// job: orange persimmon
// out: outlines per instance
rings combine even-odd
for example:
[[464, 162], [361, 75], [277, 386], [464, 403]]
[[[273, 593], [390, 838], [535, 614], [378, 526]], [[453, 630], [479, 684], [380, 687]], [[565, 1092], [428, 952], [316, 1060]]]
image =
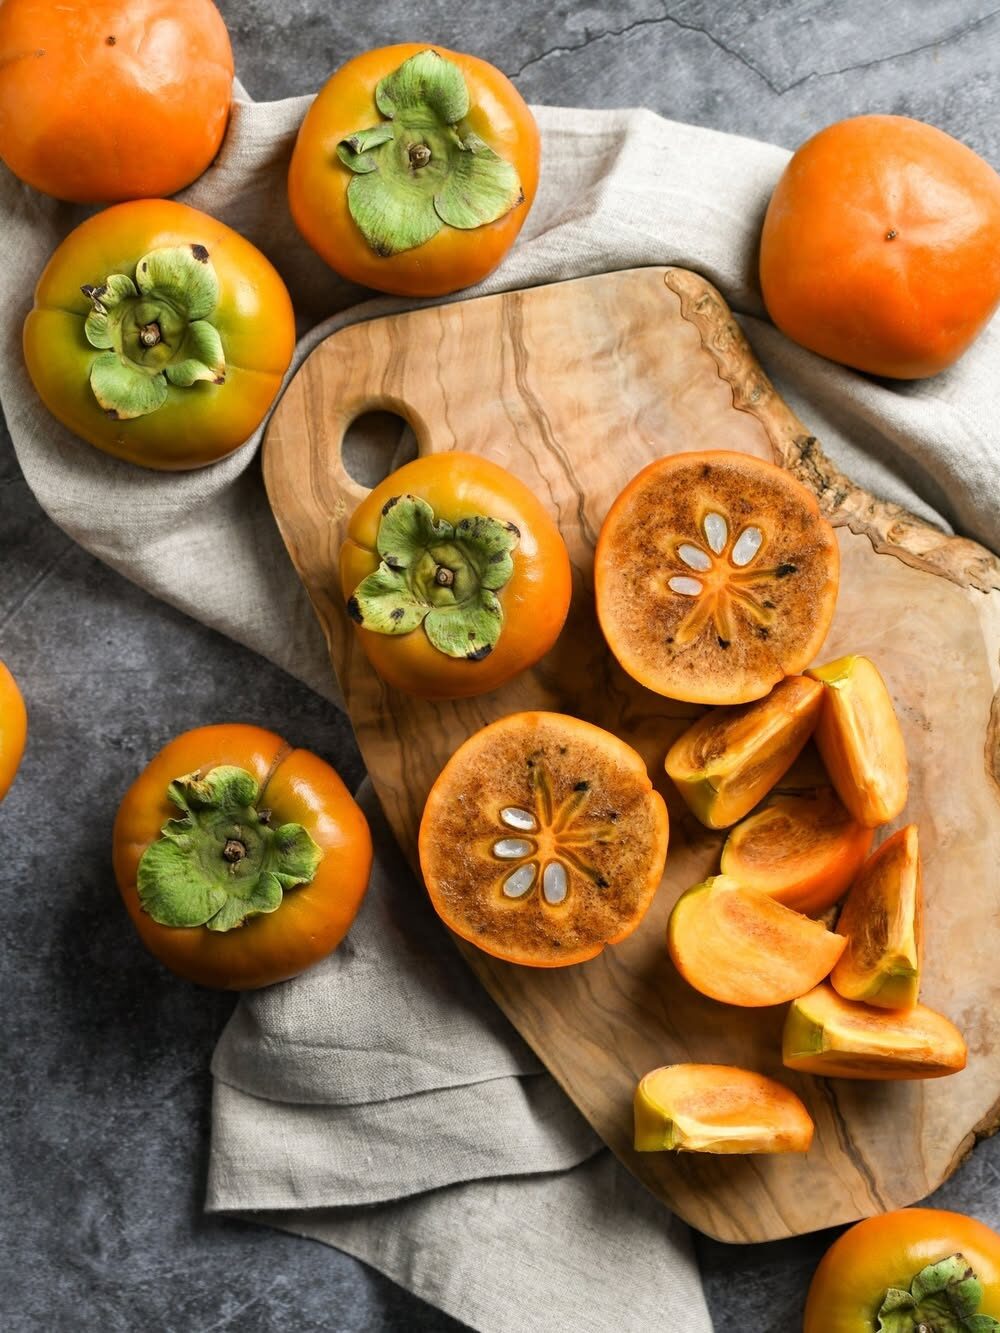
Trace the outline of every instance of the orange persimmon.
[[27, 712], [22, 695], [12, 674], [4, 663], [0, 660], [0, 801], [4, 798], [14, 779], [24, 751], [27, 731]]
[[334, 950], [348, 931], [367, 889], [373, 849], [366, 819], [334, 769], [311, 752], [293, 748], [278, 735], [255, 726], [226, 724], [202, 727], [178, 736], [156, 755], [123, 797], [113, 831], [113, 865], [120, 892], [144, 945], [177, 975], [206, 986], [237, 990], [257, 988], [293, 977]]
[[806, 1152], [810, 1147], [814, 1131], [813, 1121], [799, 1097], [781, 1083], [750, 1070], [719, 1065], [679, 1064], [659, 1068], [645, 1075], [638, 1084], [634, 1100], [635, 1146], [636, 1151], [676, 1151], [732, 1154]]
[[643, 758], [616, 736], [580, 719], [544, 711], [508, 715], [473, 734], [450, 758], [429, 793], [419, 829], [419, 855], [425, 883], [435, 909], [451, 930], [486, 952], [507, 961], [539, 967], [556, 967], [587, 961], [637, 928], [661, 881], [668, 843], [668, 817], [662, 797], [653, 789]]
[[331, 267], [350, 281], [405, 296], [440, 296], [479, 282], [499, 264], [515, 240], [534, 201], [539, 175], [540, 133], [529, 109], [508, 77], [486, 61], [441, 47], [410, 43], [371, 50], [348, 61], [324, 85], [305, 116], [293, 151], [288, 180], [289, 209], [303, 237]]

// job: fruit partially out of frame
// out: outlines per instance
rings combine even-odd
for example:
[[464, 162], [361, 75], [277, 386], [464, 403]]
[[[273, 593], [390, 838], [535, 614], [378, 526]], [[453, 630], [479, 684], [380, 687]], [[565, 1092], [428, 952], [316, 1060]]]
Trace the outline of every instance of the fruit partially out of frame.
[[738, 1006], [760, 1007], [782, 1003], [800, 996], [828, 976], [844, 948], [844, 938], [756, 890], [745, 888], [722, 874], [688, 890], [675, 905], [668, 926], [668, 949], [677, 969], [690, 984], [710, 998]]
[[818, 1075], [863, 1080], [903, 1080], [942, 1077], [964, 1069], [968, 1051], [962, 1035], [950, 1020], [921, 1004], [905, 1011], [879, 1009], [842, 998], [830, 985], [824, 983], [795, 1001], [789, 1008], [783, 1035], [783, 1061], [787, 1068]]
[[823, 699], [823, 686], [806, 676], [791, 676], [779, 682], [767, 697], [744, 705], [714, 709], [696, 721], [672, 746], [665, 760], [666, 771], [697, 818], [710, 829], [728, 827], [750, 812], [790, 767], [811, 736]]
[[783, 1084], [747, 1069], [711, 1064], [680, 1064], [658, 1068], [645, 1075], [638, 1084], [634, 1100], [635, 1148], [641, 1152], [669, 1150], [718, 1154], [745, 1154], [807, 1152], [814, 1134], [814, 1123], [800, 1099]]
[[845, 998], [888, 1009], [910, 1009], [917, 1003], [920, 983], [923, 923], [921, 868], [916, 825], [908, 825], [884, 842], [866, 863], [847, 896], [838, 923], [838, 932], [845, 936], [848, 943], [830, 978], [835, 990]]
[[816, 743], [839, 797], [858, 822], [873, 828], [894, 820], [905, 807], [908, 791], [908, 768], [904, 742], [889, 692], [876, 666], [865, 656], [846, 656], [806, 673], [825, 684], [826, 694], [815, 733]]

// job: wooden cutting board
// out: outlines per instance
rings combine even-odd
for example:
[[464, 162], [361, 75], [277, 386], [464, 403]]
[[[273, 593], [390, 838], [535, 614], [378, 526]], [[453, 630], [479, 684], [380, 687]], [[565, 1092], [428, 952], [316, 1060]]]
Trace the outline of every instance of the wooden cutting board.
[[[614, 1152], [665, 1203], [700, 1230], [725, 1241], [758, 1241], [801, 1233], [910, 1203], [936, 1188], [1000, 1119], [1000, 768], [1000, 561], [971, 542], [947, 537], [895, 507], [876, 501], [836, 471], [764, 375], [721, 296], [699, 276], [679, 269], [640, 269], [425, 309], [349, 327], [329, 337], [300, 368], [271, 421], [264, 452], [265, 483], [283, 538], [320, 619], [360, 746], [390, 823], [413, 864], [424, 796], [452, 751], [476, 729], [506, 713], [539, 708], [573, 713], [616, 732], [641, 752], [671, 811], [671, 843], [663, 886], [642, 925], [626, 942], [584, 965], [547, 971], [511, 966], [456, 940], [480, 980]], [[853, 651], [870, 655], [884, 672], [902, 722], [912, 767], [908, 820], [920, 824], [927, 902], [925, 1001], [950, 1016], [966, 1034], [971, 1054], [967, 1071], [941, 1081], [886, 1084], [818, 1080], [784, 1071], [779, 1057], [783, 1008], [740, 1011], [703, 998], [678, 977], [665, 951], [664, 926], [678, 894], [716, 869], [722, 838], [703, 829], [683, 808], [662, 772], [665, 750], [697, 710], [644, 691], [618, 668], [603, 643], [593, 611], [592, 552], [603, 519], [616, 494], [644, 464], [668, 452], [722, 447], [777, 460], [813, 490], [838, 530], [843, 563], [839, 608], [821, 659]], [[375, 408], [398, 413], [411, 424], [422, 453], [459, 449], [479, 453], [508, 468], [545, 499], [560, 525], [574, 568], [574, 604], [559, 643], [537, 667], [489, 696], [442, 705], [414, 700], [383, 686], [371, 671], [346, 618], [337, 578], [338, 551], [349, 515], [366, 492], [345, 470], [340, 447], [349, 422]], [[633, 1152], [631, 1103], [637, 1078], [660, 1064], [688, 1060], [746, 1065], [786, 1081], [806, 1100], [818, 1129], [809, 1155], [735, 1158]]]

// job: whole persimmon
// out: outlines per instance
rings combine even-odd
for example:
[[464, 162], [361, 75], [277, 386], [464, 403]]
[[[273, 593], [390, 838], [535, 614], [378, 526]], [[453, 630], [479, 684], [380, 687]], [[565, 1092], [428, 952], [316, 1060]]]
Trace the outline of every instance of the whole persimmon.
[[17, 772], [24, 750], [27, 731], [27, 714], [23, 698], [14, 677], [4, 663], [0, 660], [0, 801], [4, 798]]
[[796, 151], [775, 189], [765, 217], [760, 249], [760, 280], [767, 311], [779, 329], [799, 344], [832, 360], [883, 377], [910, 379], [931, 376], [951, 365], [979, 334], [1000, 301], [1000, 176], [972, 150], [939, 129], [909, 118], [889, 115], [867, 115], [844, 120], [822, 130]]
[[204, 173], [219, 150], [228, 122], [234, 66], [229, 36], [220, 13], [211, 0], [92, 0], [88, 3], [59, 0], [5, 0], [0, 6], [0, 157], [17, 176], [36, 189], [65, 201], [103, 203], [172, 195]]

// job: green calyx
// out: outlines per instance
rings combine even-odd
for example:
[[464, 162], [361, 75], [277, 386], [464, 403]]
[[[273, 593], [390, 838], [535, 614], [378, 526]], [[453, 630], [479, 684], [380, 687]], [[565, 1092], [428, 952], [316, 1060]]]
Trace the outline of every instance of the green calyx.
[[913, 1279], [908, 1290], [889, 1287], [878, 1314], [878, 1333], [994, 1333], [1000, 1329], [1000, 1322], [990, 1316], [977, 1313], [983, 1297], [982, 1286], [963, 1255], [958, 1252], [940, 1262], [926, 1266]]
[[104, 353], [91, 364], [90, 385], [99, 405], [114, 419], [128, 420], [154, 412], [166, 401], [169, 385], [186, 389], [200, 381], [223, 384], [226, 367], [221, 337], [211, 320], [219, 300], [218, 279], [206, 248], [197, 244], [156, 249], [139, 260], [134, 276], [113, 273], [97, 286], [85, 285], [81, 290], [93, 305], [84, 325], [87, 342]]
[[311, 881], [324, 854], [304, 827], [292, 823], [271, 828], [269, 812], [257, 808], [261, 790], [252, 775], [235, 766], [218, 766], [201, 777], [197, 772], [170, 782], [166, 794], [183, 815], [164, 824], [160, 838], [146, 849], [138, 865], [137, 888], [143, 909], [158, 923], [174, 927], [205, 927], [222, 933], [241, 925], [252, 916], [277, 910], [285, 891]]
[[338, 146], [339, 160], [354, 174], [347, 191], [349, 212], [371, 248], [385, 258], [426, 243], [445, 225], [466, 231], [498, 220], [525, 198], [516, 168], [493, 151], [463, 123], [471, 108], [468, 89], [459, 67], [430, 48], [410, 58], [376, 85], [375, 102], [386, 121], [348, 136]]
[[483, 515], [466, 518], [454, 525], [444, 520], [436, 520], [430, 504], [415, 495], [403, 495], [389, 500], [383, 508], [377, 539], [380, 566], [357, 586], [347, 605], [354, 622], [373, 632], [394, 635], [410, 634], [421, 626], [433, 646], [447, 656], [477, 661], [486, 657], [495, 646], [503, 625], [503, 609], [496, 593], [506, 585], [513, 573], [512, 553], [521, 536], [515, 526]]

